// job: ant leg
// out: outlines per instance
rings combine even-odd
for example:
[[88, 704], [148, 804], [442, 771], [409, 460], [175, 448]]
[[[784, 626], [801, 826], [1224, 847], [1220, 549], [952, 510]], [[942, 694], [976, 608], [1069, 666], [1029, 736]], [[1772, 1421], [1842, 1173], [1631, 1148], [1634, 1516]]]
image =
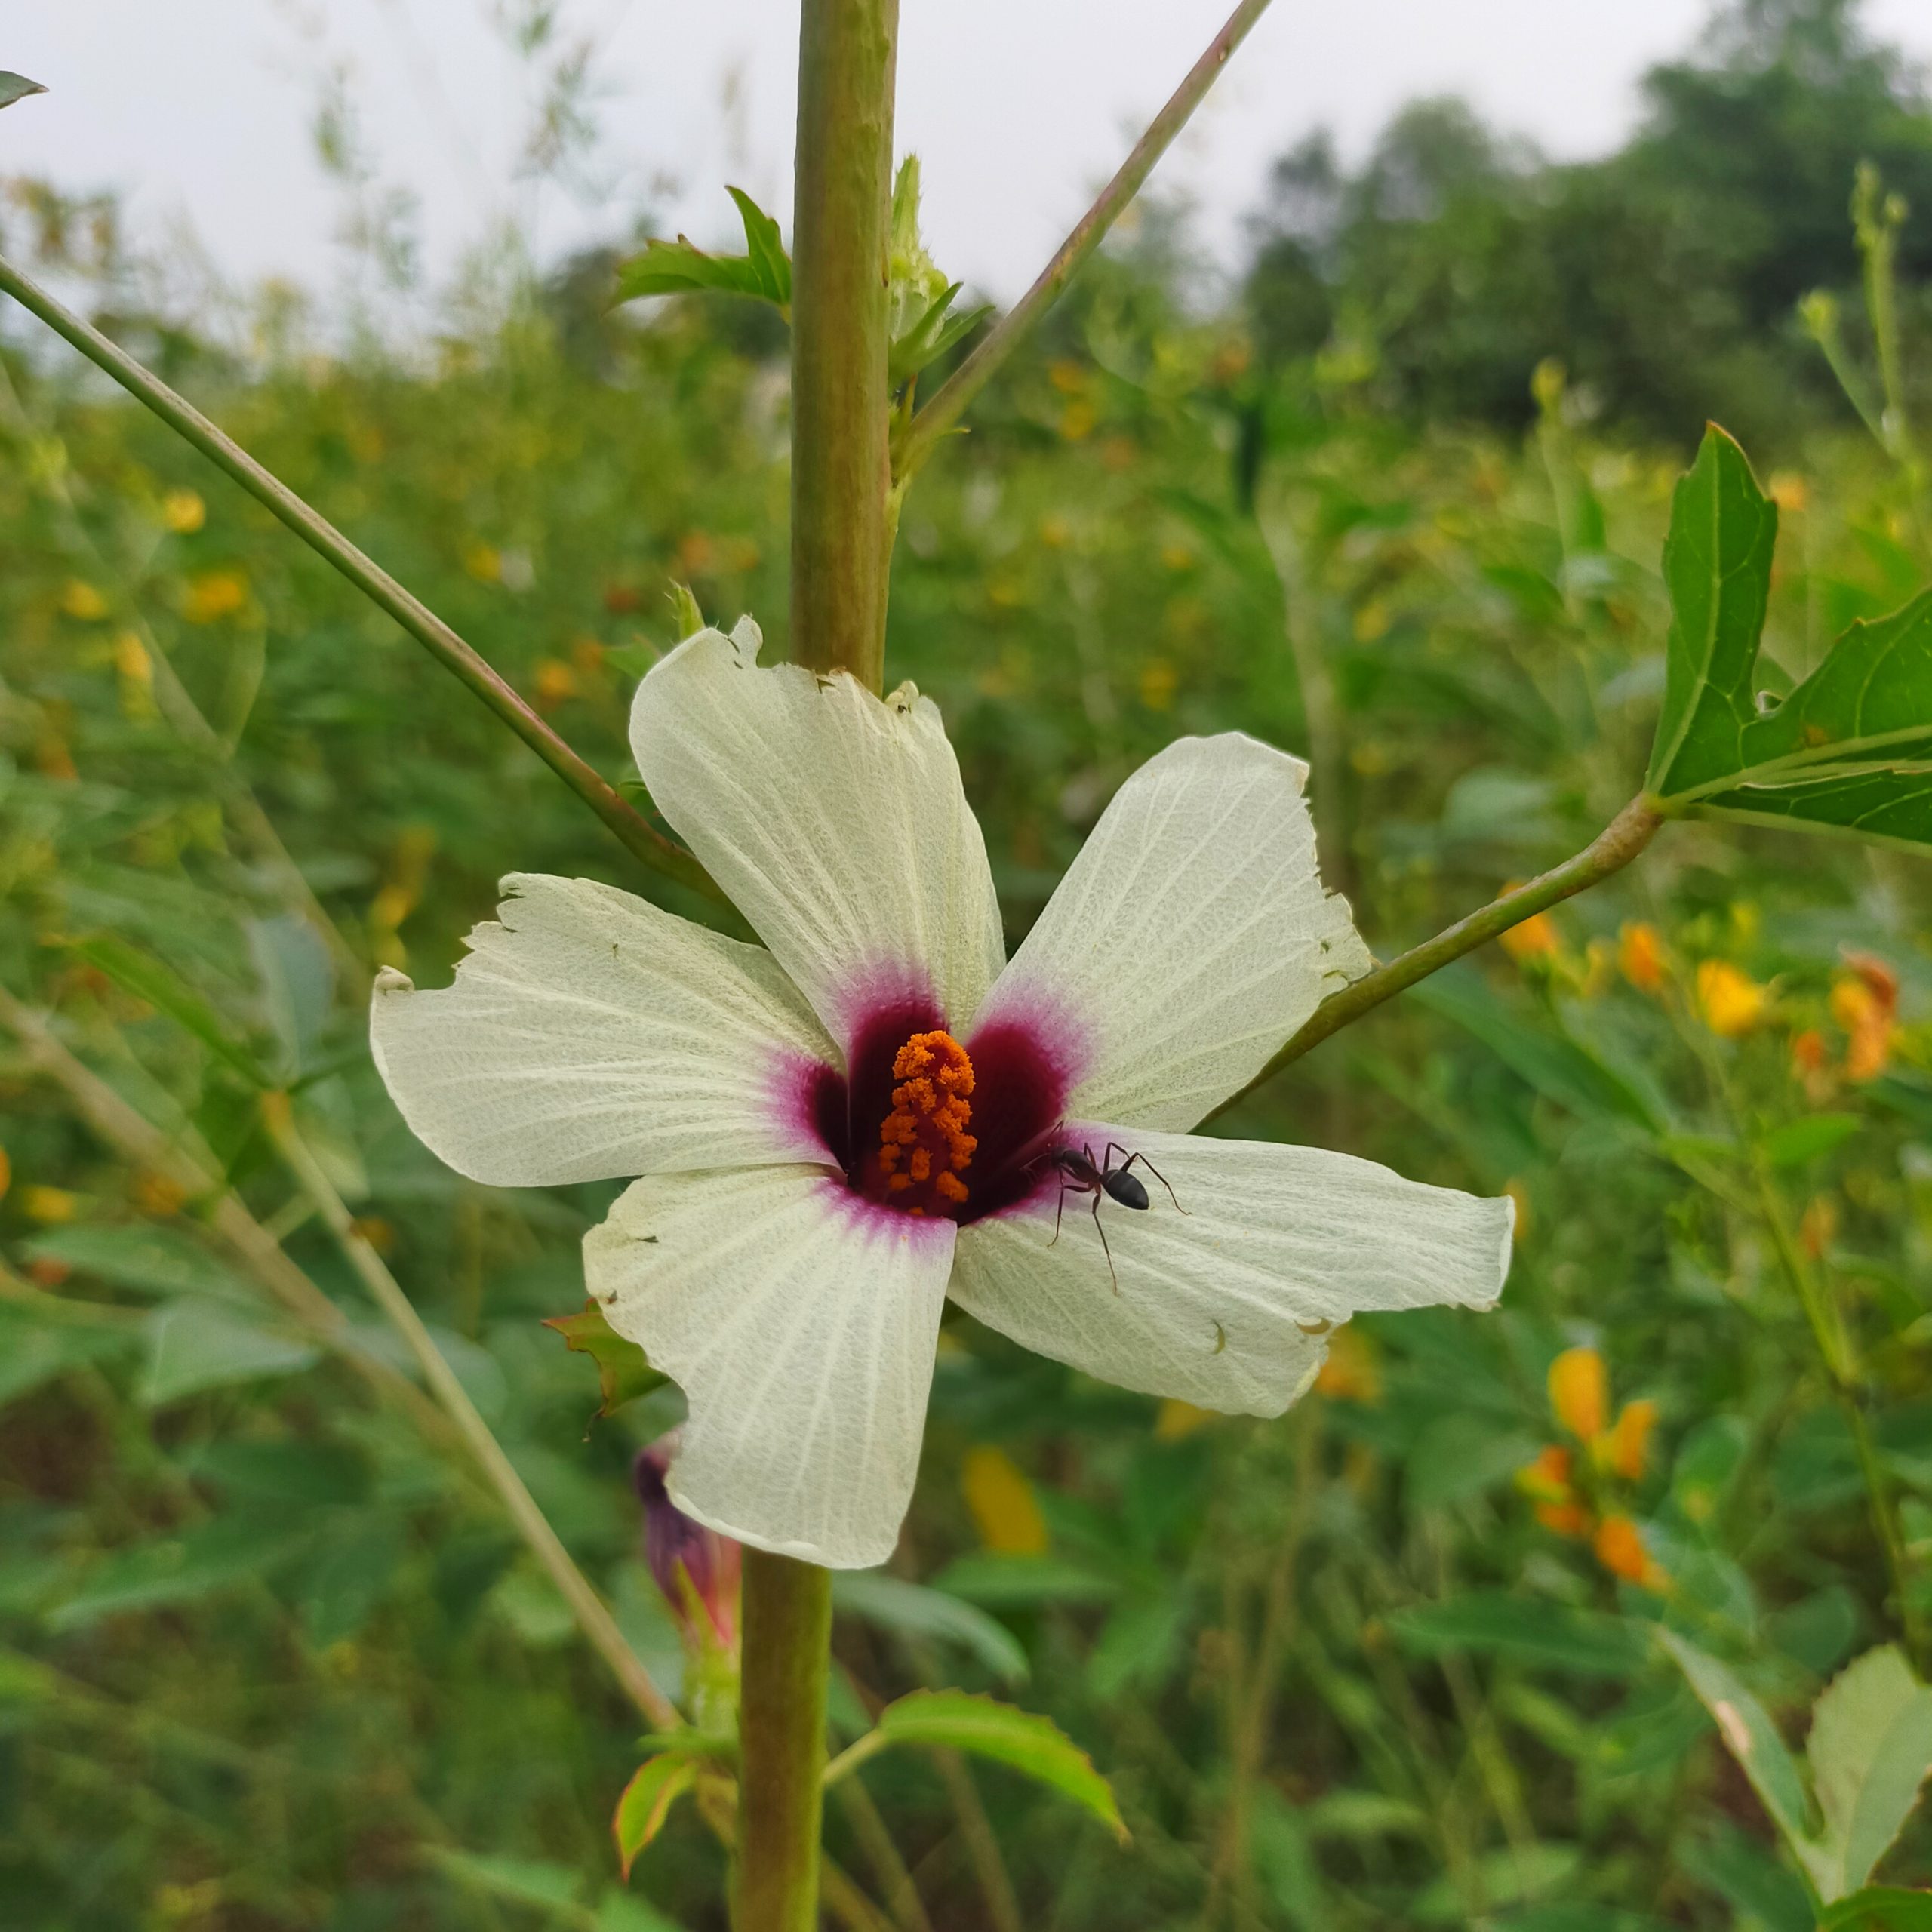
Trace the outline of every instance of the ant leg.
[[1062, 1175], [1057, 1206], [1055, 1230], [1048, 1246], [1056, 1245], [1060, 1236], [1065, 1195], [1068, 1187], [1066, 1177]]
[[1110, 1247], [1100, 1219], [1100, 1210], [1103, 1194], [1097, 1190], [1094, 1198], [1093, 1217], [1107, 1260], [1114, 1294], [1118, 1295], [1118, 1272], [1112, 1260]]
[[1137, 1152], [1132, 1155], [1124, 1164], [1121, 1171], [1124, 1171], [1137, 1162], [1143, 1165], [1152, 1174], [1170, 1195], [1171, 1201], [1180, 1213], [1186, 1214], [1190, 1211], [1181, 1209], [1171, 1185], [1162, 1174], [1144, 1154]]

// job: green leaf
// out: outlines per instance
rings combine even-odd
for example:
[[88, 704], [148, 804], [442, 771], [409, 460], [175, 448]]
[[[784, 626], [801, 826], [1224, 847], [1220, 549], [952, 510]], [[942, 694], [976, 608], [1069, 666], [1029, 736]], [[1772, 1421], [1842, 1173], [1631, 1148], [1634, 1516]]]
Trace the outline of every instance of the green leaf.
[[114, 1550], [91, 1567], [76, 1589], [48, 1613], [48, 1627], [63, 1632], [82, 1628], [109, 1615], [167, 1607], [195, 1601], [239, 1582], [262, 1577], [305, 1547], [312, 1533], [307, 1524], [269, 1521], [258, 1515], [220, 1517], [181, 1534], [162, 1536]]
[[148, 1405], [157, 1407], [207, 1389], [301, 1371], [319, 1360], [321, 1351], [314, 1343], [288, 1330], [268, 1326], [238, 1312], [192, 1300], [172, 1303], [155, 1312], [149, 1327], [149, 1357], [141, 1394]]
[[0, 70], [0, 109], [11, 106], [26, 97], [49, 91], [45, 85], [11, 71]]
[[623, 1875], [628, 1881], [635, 1857], [659, 1835], [677, 1798], [695, 1783], [698, 1767], [691, 1758], [678, 1752], [667, 1752], [646, 1760], [627, 1783], [616, 1807], [612, 1825]]
[[956, 1558], [934, 1579], [935, 1587], [991, 1610], [1034, 1608], [1046, 1604], [1097, 1604], [1108, 1601], [1120, 1592], [1118, 1582], [1077, 1563], [1054, 1556], [980, 1551]]
[[909, 1743], [965, 1751], [1001, 1762], [1070, 1798], [1106, 1823], [1125, 1841], [1127, 1834], [1110, 1786], [1087, 1755], [1049, 1719], [977, 1695], [956, 1690], [920, 1690], [898, 1700], [881, 1712], [873, 1732], [852, 1749], [857, 1752], [875, 1739], [875, 1749], [886, 1744]]
[[1816, 1872], [1822, 1894], [1829, 1901], [1863, 1886], [1915, 1807], [1922, 1783], [1932, 1769], [1932, 1690], [1917, 1681], [1901, 1651], [1889, 1644], [1870, 1651], [1850, 1664], [1824, 1691], [1814, 1707], [1807, 1752], [1825, 1828], [1822, 1868]]
[[1777, 526], [1777, 507], [1761, 491], [1741, 448], [1714, 424], [1708, 428], [1694, 466], [1677, 485], [1663, 561], [1674, 615], [1667, 644], [1666, 693], [1646, 786], [1659, 796], [1673, 797], [1740, 769], [1743, 732], [1757, 715], [1750, 681], [1765, 616]]
[[32, 1260], [55, 1262], [75, 1272], [122, 1289], [169, 1295], [196, 1294], [252, 1306], [260, 1299], [253, 1287], [208, 1253], [198, 1242], [177, 1229], [149, 1224], [123, 1226], [76, 1225], [51, 1231], [28, 1244], [25, 1251]]
[[1760, 1150], [1770, 1166], [1779, 1168], [1800, 1165], [1832, 1149], [1857, 1131], [1863, 1124], [1860, 1117], [1846, 1112], [1814, 1114], [1790, 1122], [1766, 1135], [1760, 1143]]
[[136, 998], [169, 1016], [253, 1084], [265, 1088], [274, 1084], [255, 1056], [237, 1039], [209, 1004], [159, 959], [112, 934], [69, 942], [69, 950], [103, 972]]
[[509, 1903], [531, 1906], [580, 1923], [585, 1915], [580, 1903], [580, 1877], [571, 1867], [549, 1861], [475, 1854], [452, 1849], [432, 1847], [427, 1856], [448, 1875], [488, 1896]]
[[1818, 1921], [1820, 1932], [1932, 1932], [1932, 1893], [1889, 1887], [1872, 1887], [1831, 1903]]
[[12, 1308], [0, 1307], [0, 1407], [67, 1371], [126, 1349], [139, 1336], [140, 1316], [129, 1310], [134, 1319], [127, 1327], [65, 1320], [57, 1312], [29, 1315]]
[[1492, 990], [1474, 969], [1451, 967], [1419, 984], [1411, 997], [1466, 1029], [1536, 1091], [1583, 1117], [1614, 1115], [1657, 1133], [1666, 1125], [1663, 1104], [1656, 1095], [1568, 1036], [1527, 1026]]
[[763, 213], [747, 195], [737, 187], [727, 188], [740, 212], [747, 245], [747, 258], [752, 266], [761, 294], [782, 309], [788, 309], [792, 297], [792, 269], [777, 220]]
[[1641, 1669], [1649, 1655], [1648, 1627], [1604, 1614], [1525, 1598], [1500, 1590], [1471, 1592], [1444, 1601], [1400, 1610], [1387, 1618], [1389, 1629], [1404, 1647], [1425, 1655], [1466, 1651], [1589, 1676], [1622, 1678]]
[[841, 1571], [833, 1574], [832, 1597], [835, 1609], [909, 1637], [932, 1638], [954, 1644], [971, 1652], [994, 1676], [1005, 1682], [1024, 1681], [1030, 1670], [1025, 1651], [1007, 1628], [982, 1610], [943, 1590], [916, 1584], [877, 1572]]
[[542, 1324], [561, 1334], [569, 1350], [590, 1355], [597, 1367], [601, 1399], [597, 1414], [607, 1417], [623, 1405], [663, 1385], [668, 1378], [651, 1367], [642, 1348], [611, 1330], [600, 1306], [593, 1300], [577, 1315], [548, 1318]]
[[792, 289], [791, 266], [776, 222], [764, 214], [742, 190], [729, 189], [744, 225], [748, 252], [743, 256], [714, 256], [697, 248], [681, 234], [675, 242], [651, 241], [642, 253], [620, 266], [616, 300], [620, 303], [644, 297], [710, 290], [770, 302], [788, 315]]
[[1797, 823], [1919, 847], [1932, 844], [1932, 592], [1922, 595], [1889, 618], [1853, 624], [1810, 676], [1780, 701], [1760, 695], [1758, 685], [1783, 681], [1759, 654], [1777, 529], [1777, 509], [1759, 488], [1740, 448], [1715, 426], [1676, 492], [1664, 566], [1675, 615], [1667, 651], [1666, 697], [1647, 784], [1659, 797], [1711, 816], [1770, 823]]
[[1793, 1850], [1802, 1858], [1816, 1849], [1809, 1826], [1807, 1801], [1795, 1762], [1786, 1748], [1767, 1712], [1725, 1664], [1706, 1654], [1673, 1632], [1661, 1631], [1659, 1636], [1716, 1725], [1722, 1741], [1745, 1773], [1767, 1812]]

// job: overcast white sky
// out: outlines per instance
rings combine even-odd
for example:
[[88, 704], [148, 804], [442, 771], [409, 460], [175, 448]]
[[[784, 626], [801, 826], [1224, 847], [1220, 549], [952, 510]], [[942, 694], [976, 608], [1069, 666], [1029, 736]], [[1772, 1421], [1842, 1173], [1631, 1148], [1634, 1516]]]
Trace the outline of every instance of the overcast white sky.
[[[788, 229], [796, 0], [557, 0], [561, 43], [592, 38], [604, 87], [595, 205], [578, 208], [555, 192], [531, 199], [515, 182], [518, 146], [529, 125], [530, 87], [491, 20], [529, 0], [0, 0], [0, 62], [54, 90], [0, 114], [0, 172], [39, 172], [69, 187], [118, 187], [149, 232], [185, 212], [220, 265], [240, 278], [275, 272], [321, 285], [337, 272], [341, 202], [316, 168], [310, 130], [323, 78], [343, 72], [383, 181], [413, 195], [427, 261], [440, 269], [495, 217], [534, 214], [541, 247], [623, 229], [641, 207], [707, 241], [734, 232], [721, 183], [732, 180], [780, 212]], [[1687, 46], [1707, 16], [1705, 0], [1277, 0], [1156, 180], [1197, 199], [1204, 241], [1225, 251], [1274, 154], [1322, 124], [1357, 152], [1396, 106], [1420, 94], [1454, 90], [1555, 153], [1583, 155], [1612, 145], [1635, 113], [1636, 79], [1647, 63]], [[1003, 299], [1017, 294], [1220, 23], [1232, 0], [903, 0], [898, 144], [923, 156], [930, 243], [949, 272]], [[1870, 0], [1872, 26], [1932, 60], [1929, 0]]]

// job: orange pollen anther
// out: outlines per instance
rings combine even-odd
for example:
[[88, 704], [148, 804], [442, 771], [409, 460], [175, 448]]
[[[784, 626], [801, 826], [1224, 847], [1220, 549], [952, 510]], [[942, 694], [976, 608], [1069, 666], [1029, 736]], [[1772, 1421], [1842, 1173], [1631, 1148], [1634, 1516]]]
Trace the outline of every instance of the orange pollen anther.
[[916, 1186], [929, 1187], [943, 1200], [956, 1204], [966, 1200], [968, 1189], [958, 1175], [969, 1167], [979, 1143], [968, 1130], [975, 1079], [971, 1060], [963, 1048], [947, 1032], [935, 1030], [913, 1035], [899, 1050], [894, 1060], [893, 1108], [881, 1125], [878, 1166], [890, 1195], [905, 1195]]

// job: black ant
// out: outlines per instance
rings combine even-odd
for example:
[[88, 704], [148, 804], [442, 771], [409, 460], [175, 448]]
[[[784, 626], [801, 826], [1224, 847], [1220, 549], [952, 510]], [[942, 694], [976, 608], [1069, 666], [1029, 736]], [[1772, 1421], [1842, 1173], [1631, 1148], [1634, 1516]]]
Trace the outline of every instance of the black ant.
[[[1131, 1153], [1118, 1143], [1109, 1141], [1097, 1164], [1090, 1146], [1057, 1145], [1049, 1147], [1032, 1165], [1051, 1168], [1060, 1180], [1054, 1233], [1049, 1246], [1057, 1244], [1066, 1195], [1069, 1191], [1093, 1197], [1092, 1214], [1108, 1262], [1115, 1292], [1118, 1293], [1118, 1276], [1100, 1214], [1103, 1198], [1110, 1198], [1128, 1210], [1143, 1212], [1151, 1205], [1144, 1184], [1131, 1171], [1137, 1164], [1145, 1167], [1163, 1186], [1178, 1211], [1183, 1213], [1169, 1183], [1143, 1153]], [[1116, 1164], [1115, 1155], [1125, 1156]]]

